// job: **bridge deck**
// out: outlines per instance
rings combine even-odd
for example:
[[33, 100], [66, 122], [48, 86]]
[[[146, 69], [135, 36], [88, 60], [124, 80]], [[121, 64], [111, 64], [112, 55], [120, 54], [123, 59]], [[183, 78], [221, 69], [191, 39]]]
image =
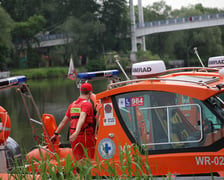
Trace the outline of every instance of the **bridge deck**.
[[[135, 34], [136, 37], [140, 37], [151, 34], [156, 33], [167, 32], [171, 31], [184, 30], [190, 29], [207, 27], [224, 25], [224, 13], [218, 13], [216, 14], [211, 14], [207, 15], [195, 16], [180, 18], [169, 19], [157, 21], [147, 22], [145, 22], [143, 26], [137, 25], [139, 24], [136, 25]], [[38, 44], [34, 44], [33, 47], [45, 47], [61, 45], [71, 42], [72, 39], [67, 36], [69, 35], [61, 34], [52, 34], [48, 35], [44, 35], [39, 37], [40, 43]]]
[[148, 22], [145, 22], [143, 27], [140, 27], [137, 23], [136, 28], [136, 37], [139, 37], [155, 33], [166, 32], [173, 31], [190, 29], [208, 27], [215, 26], [224, 25], [224, 13], [218, 13], [216, 14], [204, 15], [198, 16], [194, 16], [181, 18], [177, 18], [164, 20]]

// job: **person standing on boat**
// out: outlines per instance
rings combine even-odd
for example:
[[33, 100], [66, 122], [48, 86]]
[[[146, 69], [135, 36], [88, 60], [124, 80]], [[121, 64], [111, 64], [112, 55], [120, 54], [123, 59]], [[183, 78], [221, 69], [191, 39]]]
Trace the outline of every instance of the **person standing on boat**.
[[51, 138], [52, 140], [57, 136], [67, 123], [70, 119], [70, 128], [69, 132], [70, 134], [69, 139], [71, 143], [71, 147], [73, 151], [73, 154], [77, 161], [85, 157], [85, 153], [84, 151], [86, 150], [88, 154], [88, 158], [93, 158], [94, 156], [96, 139], [95, 141], [95, 126], [93, 108], [91, 102], [89, 102], [93, 89], [92, 90], [92, 85], [89, 83], [85, 83], [81, 85], [80, 90], [80, 95], [78, 99], [69, 105], [68, 109], [63, 119], [59, 125], [53, 136]]

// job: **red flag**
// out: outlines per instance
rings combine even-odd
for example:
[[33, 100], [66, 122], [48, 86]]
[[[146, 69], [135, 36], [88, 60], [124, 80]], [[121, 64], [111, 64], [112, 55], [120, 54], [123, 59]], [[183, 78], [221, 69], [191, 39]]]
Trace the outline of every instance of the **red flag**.
[[72, 56], [71, 56], [69, 65], [68, 76], [69, 79], [74, 80], [76, 79], [76, 75], [77, 75], [76, 71], [74, 67]]

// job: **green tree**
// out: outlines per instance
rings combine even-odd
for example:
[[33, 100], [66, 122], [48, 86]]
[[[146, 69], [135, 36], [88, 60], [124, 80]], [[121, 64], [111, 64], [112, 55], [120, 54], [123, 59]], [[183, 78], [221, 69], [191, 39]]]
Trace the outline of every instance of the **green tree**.
[[[171, 17], [171, 6], [166, 5], [165, 1], [163, 0], [161, 0], [161, 1], [153, 3], [153, 5], [151, 6], [149, 5], [144, 8], [143, 7], [144, 14], [144, 18], [145, 22], [163, 20]], [[158, 55], [164, 59], [166, 56], [166, 47], [164, 43], [168, 38], [169, 37], [169, 33], [158, 33], [160, 34], [155, 34], [147, 36], [146, 37], [146, 46], [148, 50], [150, 50], [153, 54], [157, 54]]]
[[100, 20], [104, 25], [105, 23], [105, 30], [103, 34], [103, 38], [102, 40], [105, 51], [109, 51], [113, 50], [117, 51], [130, 49], [130, 40], [126, 38], [129, 34], [130, 20], [129, 22], [128, 12], [129, 10], [127, 6], [126, 0], [112, 0], [114, 1], [108, 0], [102, 0], [102, 8], [100, 12]]
[[7, 69], [6, 64], [9, 63], [10, 59], [9, 58], [9, 54], [13, 47], [11, 40], [11, 31], [13, 27], [13, 21], [10, 17], [1, 6], [0, 8], [0, 43], [0, 70], [4, 70], [6, 67]]
[[0, 3], [3, 8], [7, 11], [16, 22], [23, 22], [27, 21], [30, 17], [35, 16], [41, 15], [42, 16], [46, 19], [46, 25], [42, 31], [42, 32], [47, 31], [53, 31], [57, 30], [58, 26], [60, 26], [64, 21], [66, 19], [61, 12], [62, 7], [60, 7], [60, 4], [62, 4], [62, 1], [52, 0], [0, 0]]
[[[176, 57], [180, 59], [185, 59], [187, 65], [200, 65], [200, 64], [197, 58], [194, 53], [194, 47], [197, 47], [201, 57], [204, 61], [204, 64], [207, 65], [207, 61], [210, 56], [216, 56], [221, 55], [223, 54], [222, 37], [221, 27], [217, 26], [217, 27], [202, 28], [194, 29], [183, 31], [181, 31], [182, 36], [177, 36], [178, 32], [176, 32], [170, 33], [170, 37], [169, 40], [174, 39], [179, 43], [174, 43], [176, 48], [177, 49], [172, 52], [177, 55]], [[187, 9], [186, 7], [179, 10], [176, 10], [172, 12], [172, 16], [179, 17], [188, 17], [201, 15], [206, 14], [210, 14], [219, 13], [218, 9], [214, 8], [204, 8], [201, 4], [197, 4], [194, 6], [189, 6]]]
[[19, 55], [24, 49], [28, 49], [26, 50], [28, 61], [29, 68], [30, 67], [35, 67], [38, 65], [38, 61], [39, 61], [37, 53], [34, 52], [36, 52], [35, 49], [32, 49], [32, 45], [37, 43], [38, 45], [39, 41], [38, 38], [35, 36], [43, 29], [44, 23], [45, 25], [45, 20], [43, 16], [38, 16], [37, 15], [29, 17], [27, 21], [20, 22], [16, 22], [15, 25], [15, 27], [12, 34], [13, 34], [13, 37], [14, 43], [16, 46], [17, 51], [17, 55]]
[[[37, 42], [36, 35], [48, 33], [53, 34], [60, 33], [64, 33], [71, 37], [69, 43], [60, 47], [51, 47], [45, 50], [48, 54], [55, 58], [55, 62], [52, 58], [52, 65], [58, 65], [62, 64], [67, 66], [70, 55], [72, 54], [76, 64], [79, 64], [79, 57], [82, 57], [83, 63], [89, 60], [98, 58], [101, 55], [111, 51], [127, 52], [131, 49], [130, 32], [129, 7], [126, 0], [68, 0], [64, 1], [52, 0], [0, 0], [0, 4], [16, 23], [15, 29], [13, 32], [13, 42], [16, 46], [15, 50], [24, 50], [24, 47], [28, 48], [23, 54], [27, 55], [30, 67], [38, 66], [41, 58], [39, 50], [35, 49], [31, 49], [32, 43]], [[224, 27], [215, 27], [162, 33], [146, 36], [146, 46], [151, 52], [153, 58], [155, 54], [165, 60], [174, 59], [184, 59], [188, 64], [197, 59], [192, 49], [196, 46], [203, 59], [207, 59], [209, 56], [222, 55], [224, 50], [223, 46], [224, 38]], [[155, 21], [173, 18], [195, 16], [199, 15], [216, 13], [221, 11], [215, 8], [206, 8], [199, 4], [192, 6], [184, 7], [179, 10], [173, 10], [166, 4], [164, 0], [155, 3], [151, 6], [149, 5], [143, 8], [144, 12], [144, 18], [145, 22], [150, 21]], [[1, 55], [4, 54], [5, 61], [10, 48], [10, 34], [8, 34], [7, 43], [1, 41]], [[136, 5], [136, 18], [138, 9]], [[11, 21], [6, 22], [11, 25]], [[21, 51], [17, 51], [17, 56]], [[2, 18], [0, 21], [2, 21], [6, 18]], [[4, 27], [1, 31], [5, 31]], [[60, 57], [58, 54], [59, 49]]]
[[[155, 34], [146, 37], [146, 47], [150, 49], [153, 54], [158, 54], [163, 59], [181, 59], [185, 60], [186, 65], [200, 65], [194, 52], [194, 47], [197, 47], [202, 59], [204, 59], [206, 66], [207, 64], [207, 59], [211, 56], [223, 55], [223, 35], [220, 27], [211, 27], [209, 28], [202, 28], [187, 30], [177, 31]], [[220, 12], [217, 9], [205, 8], [200, 4], [193, 6], [186, 7], [182, 7], [182, 9], [178, 10], [171, 11], [169, 7], [161, 1], [161, 3], [152, 6], [148, 6], [143, 10], [147, 11], [148, 15], [151, 14], [149, 18], [160, 20], [164, 20], [168, 18], [188, 17], [214, 13]]]
[[40, 15], [41, 7], [41, 6], [43, 3], [43, 1], [41, 0], [0, 0], [1, 6], [11, 15], [12, 19], [18, 22], [19, 21], [24, 21], [28, 19], [30, 17], [36, 14], [36, 15]]
[[[89, 15], [89, 18], [96, 17], [99, 6], [95, 1], [96, 0], [81, 0], [83, 1], [77, 0], [68, 0], [64, 1], [52, 0], [47, 0], [47, 3], [44, 3], [45, 8], [43, 6], [44, 12], [43, 10], [44, 17], [48, 20], [47, 25], [48, 25], [48, 29], [52, 32], [63, 30], [64, 23], [69, 19], [72, 17], [74, 17], [78, 19], [83, 18], [83, 16], [85, 16]], [[45, 5], [47, 4], [47, 8]]]
[[[104, 32], [104, 25], [99, 22], [98, 20], [93, 17], [91, 21], [90, 17], [92, 16], [88, 16], [88, 21], [84, 16], [80, 19], [77, 18], [73, 16], [73, 17], [68, 18], [65, 24], [64, 25], [64, 31], [68, 33], [72, 41], [68, 47], [69, 49], [66, 51], [71, 53], [67, 54], [68, 57], [65, 59], [69, 60], [70, 54], [73, 54], [73, 58], [74, 56], [76, 60], [74, 64], [79, 65], [78, 61], [79, 57], [82, 57], [82, 64], [86, 63], [87, 58], [92, 58], [96, 57], [98, 52], [100, 48], [100, 35], [101, 37], [103, 30]], [[67, 64], [66, 60], [65, 63]]]
[[[163, 0], [161, 0], [161, 1], [153, 3], [153, 5], [151, 6], [149, 5], [143, 8], [144, 14], [144, 18], [145, 22], [151, 21], [162, 20], [168, 18], [172, 17], [171, 16], [171, 12], [172, 12], [171, 6], [166, 5], [165, 1]], [[136, 12], [138, 8], [136, 6]], [[138, 17], [137, 15], [136, 17]]]

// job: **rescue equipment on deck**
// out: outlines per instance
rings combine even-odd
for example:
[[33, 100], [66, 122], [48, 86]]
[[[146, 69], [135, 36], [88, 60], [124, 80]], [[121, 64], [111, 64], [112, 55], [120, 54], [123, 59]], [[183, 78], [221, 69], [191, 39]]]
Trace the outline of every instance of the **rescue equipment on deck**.
[[53, 115], [49, 114], [44, 114], [42, 115], [43, 129], [44, 136], [45, 144], [46, 142], [48, 149], [52, 152], [56, 152], [57, 154], [59, 147], [59, 138], [60, 137], [56, 136], [56, 141], [52, 144], [50, 140], [50, 138], [54, 135], [54, 131], [55, 132], [57, 128], [57, 124], [56, 123]]
[[11, 129], [11, 123], [10, 118], [6, 110], [1, 106], [0, 107], [0, 117], [1, 121], [0, 126], [0, 145], [4, 143], [7, 139], [9, 136]]
[[4, 144], [5, 145], [0, 145], [0, 180], [1, 178], [2, 173], [6, 173], [12, 170], [15, 166], [15, 160], [17, 166], [21, 166], [22, 164], [22, 157], [20, 148], [18, 144], [13, 138], [9, 137], [8, 137]]

